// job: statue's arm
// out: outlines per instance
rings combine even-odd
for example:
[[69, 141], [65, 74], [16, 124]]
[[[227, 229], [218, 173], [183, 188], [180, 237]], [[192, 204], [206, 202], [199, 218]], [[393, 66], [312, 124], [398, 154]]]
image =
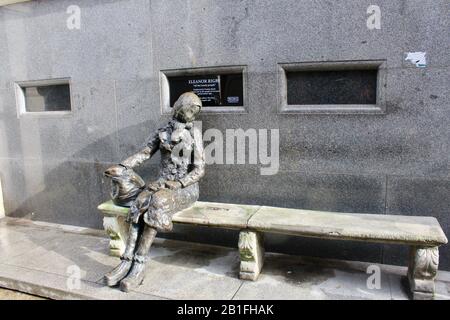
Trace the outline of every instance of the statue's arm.
[[158, 133], [157, 131], [148, 142], [146, 147], [141, 150], [135, 154], [129, 157], [120, 163], [122, 165], [126, 167], [131, 169], [135, 168], [139, 166], [144, 162], [152, 157], [155, 152], [159, 149], [159, 138]]
[[197, 182], [204, 176], [205, 170], [205, 158], [202, 137], [201, 132], [196, 128], [194, 126], [194, 132], [193, 165], [193, 169], [183, 178], [179, 180], [179, 181], [184, 188], [192, 184]]

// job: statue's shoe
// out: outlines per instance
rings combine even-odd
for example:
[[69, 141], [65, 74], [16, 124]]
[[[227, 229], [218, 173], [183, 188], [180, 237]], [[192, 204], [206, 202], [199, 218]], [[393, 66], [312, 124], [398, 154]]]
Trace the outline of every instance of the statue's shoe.
[[109, 286], [114, 286], [118, 284], [122, 279], [126, 277], [132, 266], [132, 261], [124, 260], [122, 260], [120, 264], [114, 269], [110, 272], [105, 275], [104, 278], [104, 282]]
[[127, 276], [120, 283], [120, 289], [125, 292], [128, 292], [142, 284], [145, 276], [145, 263], [142, 263], [135, 261], [131, 270]]

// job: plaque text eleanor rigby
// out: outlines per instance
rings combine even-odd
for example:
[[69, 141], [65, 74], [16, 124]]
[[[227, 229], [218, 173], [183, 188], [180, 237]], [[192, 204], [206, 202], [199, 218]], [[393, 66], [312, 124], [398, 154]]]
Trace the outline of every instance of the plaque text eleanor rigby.
[[243, 79], [242, 74], [207, 74], [205, 75], [173, 76], [168, 78], [170, 91], [170, 100], [172, 106], [179, 94], [188, 91], [194, 92], [201, 100], [204, 106], [209, 106], [213, 107], [218, 106], [243, 106]]

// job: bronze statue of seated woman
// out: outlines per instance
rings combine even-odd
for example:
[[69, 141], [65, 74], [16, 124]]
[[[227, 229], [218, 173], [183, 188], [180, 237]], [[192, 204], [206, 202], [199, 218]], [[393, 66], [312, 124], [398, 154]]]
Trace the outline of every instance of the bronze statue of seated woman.
[[[202, 103], [198, 96], [190, 91], [181, 95], [173, 106], [173, 117], [167, 124], [152, 135], [145, 148], [120, 163], [109, 168], [105, 171], [105, 175], [112, 180], [112, 190], [111, 195], [115, 204], [130, 207], [130, 212], [127, 220], [130, 224], [130, 230], [125, 251], [121, 257], [121, 263], [104, 277], [106, 284], [111, 287], [120, 284], [121, 290], [127, 292], [141, 284], [144, 280], [147, 257], [151, 245], [158, 231], [171, 231], [173, 214], [192, 205], [198, 199], [199, 193], [198, 181], [204, 174], [205, 164], [201, 131], [194, 127], [193, 122], [201, 110]], [[159, 149], [161, 154], [159, 178], [147, 184], [142, 179], [133, 169], [152, 157]]]

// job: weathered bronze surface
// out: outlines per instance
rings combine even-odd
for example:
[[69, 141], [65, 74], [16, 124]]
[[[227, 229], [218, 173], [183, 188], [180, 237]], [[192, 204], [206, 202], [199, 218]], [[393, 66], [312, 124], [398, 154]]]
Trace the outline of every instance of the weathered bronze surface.
[[[198, 199], [199, 193], [198, 181], [204, 174], [205, 164], [201, 131], [194, 127], [193, 122], [201, 110], [202, 103], [198, 96], [190, 91], [181, 95], [173, 106], [173, 117], [166, 125], [156, 131], [149, 140], [146, 147], [117, 165], [112, 166], [105, 171], [105, 176], [111, 178], [112, 184], [111, 196], [115, 204], [130, 207], [130, 212], [127, 220], [131, 224], [125, 252], [121, 257], [121, 263], [113, 270], [105, 275], [105, 281], [108, 286], [120, 285], [121, 290], [127, 292], [143, 282], [148, 251], [158, 231], [171, 231], [173, 214], [192, 205]], [[144, 181], [133, 169], [152, 157], [159, 150], [161, 154], [159, 177], [145, 185]]]

